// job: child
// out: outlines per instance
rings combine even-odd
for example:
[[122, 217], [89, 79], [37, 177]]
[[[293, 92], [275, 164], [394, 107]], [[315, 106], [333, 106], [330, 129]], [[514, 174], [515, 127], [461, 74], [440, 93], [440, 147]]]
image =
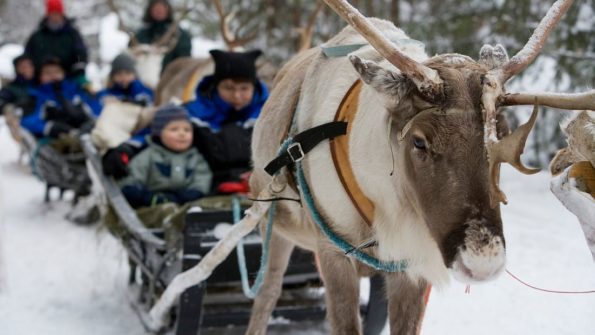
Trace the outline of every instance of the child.
[[152, 90], [143, 85], [137, 77], [134, 61], [128, 54], [119, 54], [112, 62], [111, 69], [109, 77], [110, 81], [109, 87], [99, 92], [97, 97], [103, 106], [105, 102], [106, 97], [113, 97], [123, 102], [127, 102], [139, 105], [144, 107], [153, 103], [153, 94]]
[[109, 163], [104, 166], [104, 173], [118, 177], [122, 174], [113, 171], [126, 171], [126, 165], [121, 160], [122, 154], [130, 151], [131, 155], [137, 153], [145, 144], [145, 137], [150, 134], [150, 127], [144, 127], [140, 129], [136, 129], [139, 123], [139, 119], [148, 109], [152, 108], [153, 94], [152, 90], [143, 85], [137, 77], [134, 61], [128, 54], [120, 54], [113, 60], [110, 73], [108, 87], [97, 94], [97, 98], [102, 106], [101, 114], [92, 132], [92, 138], [95, 145], [102, 151], [108, 150], [103, 158]]
[[212, 174], [203, 156], [192, 146], [193, 140], [193, 132], [189, 115], [183, 107], [172, 105], [167, 105], [160, 108], [156, 113], [151, 128], [151, 136], [147, 140], [149, 146], [133, 158], [129, 165], [130, 175], [120, 182], [123, 193], [132, 207], [137, 208], [167, 202], [173, 202], [181, 204], [198, 199], [208, 193], [211, 184]]
[[2, 115], [3, 110], [10, 105], [21, 109], [26, 108], [30, 100], [28, 91], [33, 87], [35, 69], [31, 59], [28, 55], [24, 54], [14, 58], [13, 63], [16, 76], [14, 80], [0, 90], [0, 115]]
[[213, 181], [214, 191], [225, 194], [239, 192], [247, 192], [246, 183], [242, 181], [242, 175], [251, 170], [251, 130], [268, 96], [268, 91], [266, 85], [257, 77], [255, 61], [263, 53], [259, 50], [244, 52], [229, 52], [218, 50], [209, 51], [215, 63], [215, 70], [213, 74], [203, 78], [196, 89], [196, 99], [185, 104], [196, 126], [194, 135], [196, 148], [204, 154], [214, 173]]
[[37, 137], [45, 137], [58, 138], [64, 135], [68, 135], [73, 129], [84, 130], [92, 124], [100, 109], [96, 100], [79, 84], [65, 78], [65, 72], [58, 58], [50, 56], [45, 58], [41, 65], [39, 79], [40, 85], [30, 93], [35, 100], [35, 107], [31, 113], [26, 113], [21, 121], [21, 125]]

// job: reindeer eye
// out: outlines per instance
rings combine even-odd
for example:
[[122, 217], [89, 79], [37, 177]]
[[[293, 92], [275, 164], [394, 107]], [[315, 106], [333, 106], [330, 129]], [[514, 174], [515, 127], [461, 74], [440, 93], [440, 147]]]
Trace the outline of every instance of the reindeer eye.
[[412, 139], [413, 144], [416, 149], [422, 150], [426, 150], [427, 148], [425, 140], [416, 136], [413, 136]]

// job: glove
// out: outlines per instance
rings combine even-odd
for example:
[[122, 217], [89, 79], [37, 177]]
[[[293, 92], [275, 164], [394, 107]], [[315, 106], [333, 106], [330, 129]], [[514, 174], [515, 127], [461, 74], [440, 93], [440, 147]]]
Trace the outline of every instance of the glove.
[[53, 122], [46, 134], [50, 137], [56, 138], [60, 137], [61, 134], [67, 135], [72, 129], [72, 127], [65, 123], [61, 122]]
[[70, 104], [65, 108], [65, 113], [68, 120], [68, 123], [78, 128], [82, 126], [85, 122], [89, 121], [89, 116], [85, 113], [83, 103], [79, 103], [74, 105]]
[[48, 121], [62, 121], [66, 122], [66, 121], [63, 114], [60, 109], [56, 106], [46, 106], [44, 112], [45, 112], [44, 119]]
[[104, 173], [108, 176], [112, 176], [116, 179], [120, 179], [128, 175], [128, 164], [132, 157], [140, 150], [129, 144], [124, 143], [115, 148], [110, 149], [106, 152], [102, 158], [102, 164]]
[[89, 118], [84, 111], [83, 106], [79, 104], [73, 105], [69, 103], [65, 106], [61, 107], [53, 106], [49, 106], [45, 107], [45, 120], [50, 121], [61, 122], [70, 125], [74, 127], [80, 127], [81, 125], [89, 120]]

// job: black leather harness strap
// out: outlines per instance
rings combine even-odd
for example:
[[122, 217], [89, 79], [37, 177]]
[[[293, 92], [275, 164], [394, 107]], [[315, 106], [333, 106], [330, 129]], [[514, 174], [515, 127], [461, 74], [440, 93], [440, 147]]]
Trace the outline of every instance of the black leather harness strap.
[[302, 160], [306, 154], [314, 148], [318, 144], [324, 140], [347, 134], [347, 122], [339, 121], [335, 121], [324, 124], [315, 127], [304, 131], [298, 134], [293, 137], [293, 143], [289, 145], [286, 151], [281, 153], [278, 157], [273, 160], [265, 167], [265, 171], [272, 176], [282, 168], [286, 166]]

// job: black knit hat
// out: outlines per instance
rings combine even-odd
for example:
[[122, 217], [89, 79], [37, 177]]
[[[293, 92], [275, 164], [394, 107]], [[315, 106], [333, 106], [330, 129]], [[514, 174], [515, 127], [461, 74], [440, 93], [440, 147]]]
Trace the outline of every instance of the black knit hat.
[[28, 60], [32, 61], [32, 58], [27, 54], [22, 54], [14, 58], [12, 62], [14, 67], [16, 68], [18, 64], [19, 63], [24, 60]]
[[128, 71], [132, 72], [136, 74], [135, 63], [134, 59], [129, 55], [125, 53], [123, 53], [119, 55], [112, 61], [111, 65], [110, 76], [111, 77], [116, 73], [120, 71]]
[[156, 112], [153, 120], [151, 124], [151, 136], [159, 137], [162, 131], [170, 122], [178, 120], [185, 120], [190, 122], [190, 117], [188, 113], [184, 107], [172, 104], [168, 104], [159, 108]]
[[214, 77], [216, 84], [225, 79], [245, 79], [249, 81], [254, 81], [257, 79], [255, 62], [258, 57], [262, 54], [262, 50], [254, 50], [246, 52], [230, 52], [219, 50], [211, 50], [210, 53], [215, 63], [215, 70]]

